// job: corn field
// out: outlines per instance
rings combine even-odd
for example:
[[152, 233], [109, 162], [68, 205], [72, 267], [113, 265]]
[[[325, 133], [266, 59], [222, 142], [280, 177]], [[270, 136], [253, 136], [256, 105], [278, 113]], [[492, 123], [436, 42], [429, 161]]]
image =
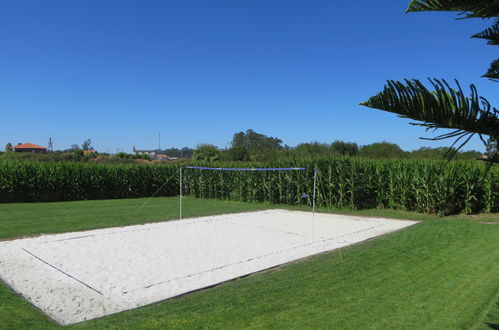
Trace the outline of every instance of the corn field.
[[178, 194], [178, 171], [176, 167], [168, 166], [136, 165], [120, 165], [80, 163], [13, 161], [0, 162], [0, 202], [37, 202], [124, 198], [147, 197], [154, 195], [163, 196], [174, 196]]
[[194, 166], [229, 167], [306, 167], [307, 171], [234, 172], [184, 169], [184, 180], [186, 193], [196, 197], [265, 202], [294, 205], [305, 204], [311, 205], [313, 192], [313, 168], [317, 167], [317, 191], [316, 202], [318, 207], [327, 207], [361, 209], [370, 208], [388, 208], [442, 214], [489, 212], [499, 212], [498, 180], [493, 171], [487, 171], [485, 164], [474, 162], [415, 160], [374, 160], [354, 158], [329, 158], [325, 159], [265, 162], [257, 163], [228, 163], [208, 164], [198, 163]]
[[[317, 206], [355, 209], [374, 208], [388, 208], [440, 214], [491, 212], [499, 212], [499, 200], [497, 167], [487, 172], [486, 166], [479, 162], [416, 160], [374, 160], [355, 158], [325, 158], [321, 159], [288, 160], [267, 162], [247, 162], [191, 163], [192, 166], [272, 168], [279, 167], [307, 167], [306, 171], [266, 171], [262, 172], [216, 171], [188, 169], [183, 170], [183, 186], [184, 194], [200, 198], [212, 198], [241, 201], [251, 201], [293, 205], [311, 205], [313, 190], [313, 169], [317, 167]], [[156, 196], [177, 196], [179, 192], [179, 182], [178, 165], [126, 165], [75, 163], [49, 163], [17, 161], [0, 162], [0, 202], [36, 202], [145, 197]]]

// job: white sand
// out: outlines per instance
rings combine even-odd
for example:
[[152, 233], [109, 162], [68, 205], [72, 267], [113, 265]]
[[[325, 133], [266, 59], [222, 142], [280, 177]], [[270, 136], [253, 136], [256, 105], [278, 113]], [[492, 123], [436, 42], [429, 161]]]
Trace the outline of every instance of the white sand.
[[214, 216], [133, 226], [43, 236], [0, 242], [0, 278], [40, 309], [61, 324], [71, 324], [164, 300], [187, 292], [199, 289], [319, 253], [332, 250], [404, 228], [417, 222], [327, 214], [316, 214], [314, 222], [310, 212], [278, 210], [265, 211]]

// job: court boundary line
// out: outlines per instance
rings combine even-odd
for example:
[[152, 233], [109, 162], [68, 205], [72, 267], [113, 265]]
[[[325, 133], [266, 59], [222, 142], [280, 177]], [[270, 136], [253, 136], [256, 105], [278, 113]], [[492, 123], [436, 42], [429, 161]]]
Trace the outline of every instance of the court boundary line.
[[103, 296], [103, 293], [94, 288], [80, 280], [66, 272], [58, 268], [44, 260], [39, 257], [33, 253], [24, 248], [21, 249], [23, 250], [30, 255], [35, 258], [49, 266], [58, 271], [69, 277], [90, 289], [94, 291]]
[[[346, 236], [357, 234], [362, 232], [371, 230], [386, 225], [384, 224], [377, 224], [377, 225], [363, 229], [353, 232], [341, 235], [328, 238], [324, 238], [321, 240], [315, 241], [285, 249], [271, 252], [243, 260], [238, 261], [233, 263], [222, 265], [211, 269], [205, 270], [195, 273], [188, 274], [180, 277], [165, 280], [158, 282], [152, 283], [142, 287], [130, 289], [122, 292], [122, 294], [127, 294], [136, 291], [146, 289], [174, 281], [192, 277], [207, 273], [221, 269], [237, 265], [268, 257], [290, 251], [302, 248], [319, 243], [323, 243], [330, 244], [329, 242], [342, 238]], [[349, 241], [339, 241], [339, 243], [347, 242]]]

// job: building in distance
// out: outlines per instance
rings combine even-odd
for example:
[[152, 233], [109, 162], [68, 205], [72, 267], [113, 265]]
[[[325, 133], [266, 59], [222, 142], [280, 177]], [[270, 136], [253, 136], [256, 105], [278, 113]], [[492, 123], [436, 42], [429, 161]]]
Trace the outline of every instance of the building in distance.
[[30, 143], [26, 143], [22, 144], [23, 143], [19, 143], [15, 146], [10, 146], [10, 150], [14, 152], [22, 152], [33, 153], [46, 154], [47, 152], [47, 148], [34, 144]]
[[153, 159], [157, 157], [156, 156], [160, 154], [160, 150], [144, 150], [136, 149], [134, 146], [133, 148], [133, 154], [136, 155], [146, 155]]

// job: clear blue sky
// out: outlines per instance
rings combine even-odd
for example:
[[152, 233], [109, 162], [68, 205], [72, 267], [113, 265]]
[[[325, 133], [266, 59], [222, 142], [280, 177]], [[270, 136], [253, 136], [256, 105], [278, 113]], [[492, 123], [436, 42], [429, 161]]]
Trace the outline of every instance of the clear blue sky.
[[[409, 0], [360, 1], [310, 0], [234, 0], [164, 1], [17, 0], [0, 2], [0, 148], [7, 143], [30, 142], [46, 146], [50, 136], [56, 149], [63, 149], [90, 138], [98, 151], [116, 152], [117, 148], [130, 152], [134, 144], [138, 148], [156, 148], [159, 132], [163, 148], [188, 146], [193, 147], [200, 143], [210, 143], [223, 147], [228, 145], [234, 133], [251, 128], [261, 133], [277, 137], [290, 146], [309, 141], [330, 142], [337, 140], [352, 141], [363, 145], [381, 141], [396, 142], [406, 151], [425, 146], [437, 147], [445, 144], [418, 140], [420, 136], [434, 136], [391, 114], [357, 105], [382, 89], [386, 79], [420, 78], [433, 77], [460, 80], [462, 85], [476, 84], [480, 93], [495, 105], [499, 105], [498, 84], [480, 77], [497, 55], [496, 48], [469, 36], [490, 25], [491, 21], [473, 20], [456, 20], [453, 13], [404, 13]], [[484, 150], [477, 138], [466, 149]]]

